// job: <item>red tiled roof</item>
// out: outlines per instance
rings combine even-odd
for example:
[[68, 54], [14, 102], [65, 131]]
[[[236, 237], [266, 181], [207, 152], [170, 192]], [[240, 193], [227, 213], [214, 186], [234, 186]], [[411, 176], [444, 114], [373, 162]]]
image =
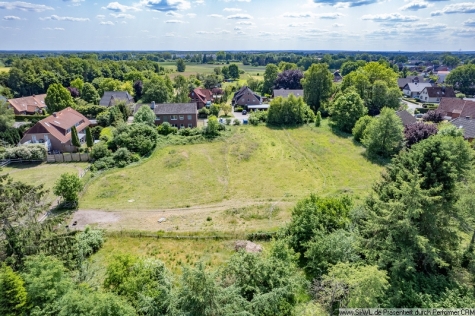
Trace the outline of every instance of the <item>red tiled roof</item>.
[[78, 123], [80, 123], [76, 128], [78, 132], [90, 125], [90, 121], [84, 116], [70, 107], [67, 108], [52, 115], [36, 123], [33, 127], [28, 130], [25, 134], [31, 134], [42, 133], [46, 131], [54, 137], [63, 143], [65, 143], [71, 140], [71, 132], [67, 133], [67, 130], [74, 126]]
[[46, 107], [46, 105], [44, 101], [46, 96], [46, 94], [42, 94], [40, 95], [35, 95], [24, 97], [12, 99], [8, 99], [8, 103], [16, 110], [16, 112], [22, 113], [20, 112], [34, 113], [38, 111], [36, 110], [42, 109]]
[[475, 118], [475, 102], [473, 101], [464, 100], [459, 98], [442, 98], [439, 106], [436, 112], [438, 113], [442, 113], [443, 116], [448, 116], [454, 118], [459, 117], [466, 117]]

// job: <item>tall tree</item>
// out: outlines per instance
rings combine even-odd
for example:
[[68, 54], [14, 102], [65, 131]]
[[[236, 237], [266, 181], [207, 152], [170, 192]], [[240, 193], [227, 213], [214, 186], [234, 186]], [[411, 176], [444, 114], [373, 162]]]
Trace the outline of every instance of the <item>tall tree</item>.
[[82, 184], [80, 179], [78, 175], [74, 173], [63, 173], [60, 177], [56, 182], [53, 191], [55, 195], [62, 197], [65, 202], [77, 203], [79, 197], [79, 193], [82, 188]]
[[395, 114], [394, 110], [387, 108], [383, 108], [379, 117], [371, 122], [371, 124], [367, 127], [363, 141], [363, 143], [367, 148], [367, 152], [369, 156], [379, 156], [388, 158], [397, 153], [401, 149], [403, 140], [403, 125], [401, 119]]
[[331, 95], [332, 88], [333, 82], [333, 76], [329, 70], [327, 64], [314, 64], [306, 71], [302, 80], [302, 85], [304, 89], [304, 97], [305, 101], [311, 108], [315, 112], [319, 109], [323, 102], [327, 101]]
[[277, 89], [302, 89], [302, 86], [301, 81], [303, 77], [303, 74], [301, 70], [295, 69], [291, 69], [289, 70], [284, 70], [283, 72], [279, 73], [276, 80], [275, 79], [274, 88]]
[[176, 60], [176, 65], [178, 73], [179, 72], [185, 72], [186, 66], [185, 61], [182, 59], [180, 58]]
[[239, 69], [237, 65], [235, 64], [230, 64], [229, 67], [229, 73], [231, 78], [235, 79], [239, 79], [240, 75], [239, 73]]
[[97, 105], [99, 102], [100, 98], [98, 93], [94, 86], [90, 83], [84, 83], [84, 85], [81, 91], [81, 98], [87, 102], [90, 103]]
[[24, 311], [27, 300], [27, 294], [26, 290], [24, 286], [24, 282], [20, 276], [12, 270], [12, 268], [4, 264], [0, 268], [0, 314], [7, 316], [22, 315], [23, 310]]
[[278, 76], [279, 72], [279, 68], [274, 64], [268, 64], [265, 71], [264, 76], [264, 82], [262, 92], [264, 94], [272, 94], [272, 90], [274, 86], [274, 83]]
[[136, 80], [133, 85], [134, 93], [134, 99], [136, 102], [141, 99], [143, 90], [143, 84], [142, 80]]
[[77, 130], [75, 126], [74, 125], [71, 129], [71, 144], [76, 147], [81, 147], [81, 144], [79, 139]]
[[188, 83], [187, 79], [183, 76], [182, 75], [178, 75], [173, 79], [175, 92], [174, 102], [179, 103], [187, 103], [190, 101], [189, 94]]
[[94, 140], [91, 132], [91, 128], [88, 126], [86, 129], [86, 144], [89, 149], [93, 147], [94, 143]]
[[353, 90], [350, 90], [339, 96], [332, 105], [330, 109], [331, 119], [337, 128], [344, 132], [350, 133], [358, 120], [368, 112], [367, 108], [365, 106], [363, 101], [360, 97], [357, 92]]
[[150, 126], [154, 126], [155, 124], [155, 117], [156, 117], [154, 112], [150, 107], [146, 106], [141, 106], [134, 116], [134, 123], [142, 123], [146, 124]]
[[74, 102], [69, 91], [60, 84], [52, 84], [47, 91], [47, 95], [45, 99], [45, 103], [47, 107], [48, 112], [51, 113], [59, 111], [64, 109], [68, 107], [74, 107]]
[[172, 97], [166, 84], [163, 78], [155, 76], [144, 83], [143, 90], [143, 94], [142, 101], [148, 103], [154, 101], [157, 103], [164, 103], [169, 101]]

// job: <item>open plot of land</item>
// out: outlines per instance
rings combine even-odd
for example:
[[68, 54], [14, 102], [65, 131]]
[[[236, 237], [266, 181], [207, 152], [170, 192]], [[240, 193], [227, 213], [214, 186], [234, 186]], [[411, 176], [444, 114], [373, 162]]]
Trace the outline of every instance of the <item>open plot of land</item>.
[[[312, 193], [324, 195], [346, 192], [364, 195], [379, 175], [381, 167], [366, 160], [363, 156], [364, 148], [354, 144], [352, 140], [333, 134], [325, 121], [321, 129], [310, 126], [293, 129], [274, 129], [263, 126], [240, 126], [227, 140], [193, 145], [168, 146], [157, 150], [149, 160], [139, 165], [107, 172], [90, 183], [80, 202], [80, 210], [102, 210], [118, 212], [119, 220], [109, 225], [122, 229], [170, 230], [177, 226], [179, 231], [200, 230], [212, 223], [202, 223], [208, 217], [213, 218], [212, 222], [221, 220], [216, 230], [223, 230], [222, 223], [227, 221], [227, 231], [232, 231], [244, 223], [238, 217], [234, 223], [230, 211], [246, 208], [251, 212], [268, 212], [273, 206], [283, 210], [270, 223], [263, 219], [263, 224], [250, 224], [249, 230], [275, 227], [289, 218], [288, 211], [295, 202]], [[160, 217], [171, 218], [170, 223], [158, 226], [157, 222]]]
[[10, 71], [10, 67], [0, 67], [0, 72], [9, 72]]
[[211, 266], [216, 266], [225, 262], [231, 255], [234, 251], [234, 241], [228, 241], [208, 239], [204, 240], [198, 240], [182, 239], [184, 240], [170, 239], [142, 238], [133, 238], [118, 235], [114, 237], [108, 237], [103, 247], [91, 258], [93, 266], [103, 270], [98, 271], [100, 279], [103, 279], [104, 270], [116, 254], [128, 254], [139, 257], [149, 257], [158, 259], [165, 263], [166, 266], [175, 273], [181, 274], [181, 265], [192, 265], [197, 262], [202, 261]]
[[48, 199], [50, 201], [54, 199], [54, 195], [52, 191], [54, 184], [61, 174], [69, 172], [76, 172], [78, 173], [84, 170], [88, 165], [88, 163], [72, 162], [73, 163], [53, 164], [48, 164], [44, 163], [40, 164], [12, 164], [3, 168], [0, 172], [0, 174], [4, 174], [8, 173], [15, 181], [21, 181], [33, 185], [39, 185], [43, 184], [45, 188], [49, 190]]
[[[209, 74], [214, 73], [214, 69], [217, 67], [230, 66], [225, 64], [205, 64], [191, 63], [187, 63], [186, 66], [185, 72], [180, 73], [176, 71], [176, 64], [173, 62], [161, 62], [160, 65], [167, 69], [170, 69], [174, 72], [170, 74], [172, 78], [177, 75], [180, 74], [187, 77], [191, 75], [195, 75], [198, 73], [205, 74]], [[265, 66], [259, 66], [257, 67], [249, 65], [243, 65], [237, 62], [238, 68], [246, 73], [242, 75], [241, 74], [241, 78], [247, 79], [249, 74], [252, 77], [262, 79], [265, 71]]]

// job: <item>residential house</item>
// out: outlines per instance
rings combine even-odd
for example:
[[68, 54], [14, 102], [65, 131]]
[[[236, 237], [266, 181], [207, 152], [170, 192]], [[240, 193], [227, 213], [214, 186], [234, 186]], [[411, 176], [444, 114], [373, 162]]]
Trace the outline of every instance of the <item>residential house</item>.
[[438, 78], [437, 83], [440, 84], [445, 83], [446, 78], [450, 73], [450, 71], [438, 71], [437, 74]]
[[441, 113], [444, 119], [451, 120], [460, 117], [465, 118], [469, 117], [475, 119], [475, 101], [465, 100], [458, 98], [442, 98], [439, 105], [438, 109], [436, 111], [437, 113]]
[[343, 78], [340, 73], [338, 69], [337, 72], [336, 70], [333, 74], [334, 79], [333, 77], [333, 82], [340, 82], [344, 79]]
[[417, 98], [419, 98], [419, 96], [423, 89], [427, 87], [432, 87], [432, 84], [430, 83], [420, 83], [416, 82], [414, 83], [408, 83], [404, 86], [403, 90], [403, 94], [408, 97]]
[[32, 115], [44, 112], [46, 108], [45, 100], [46, 94], [39, 95], [34, 95], [25, 97], [10, 99], [7, 100], [8, 106], [9, 108], [13, 108], [15, 115]]
[[249, 87], [245, 86], [243, 86], [240, 90], [236, 92], [232, 100], [232, 104], [233, 106], [237, 105], [238, 106], [248, 106], [261, 105], [262, 103], [262, 97], [259, 95], [253, 92]]
[[471, 119], [473, 118], [466, 116], [468, 117], [459, 117], [449, 122], [458, 128], [463, 129], [464, 134], [464, 138], [470, 142], [472, 142], [475, 137], [475, 119]]
[[290, 94], [292, 94], [297, 97], [303, 97], [304, 95], [304, 90], [298, 90], [280, 89], [274, 89], [273, 92], [273, 96], [274, 98], [279, 97], [288, 98]]
[[412, 124], [417, 122], [416, 118], [408, 112], [405, 110], [401, 110], [403, 111], [397, 111], [396, 114], [401, 120], [404, 126], [405, 127]]
[[195, 88], [194, 90], [190, 92], [189, 97], [190, 98], [192, 103], [196, 103], [197, 104], [197, 108], [198, 110], [206, 106], [210, 106], [213, 100], [213, 93], [211, 90], [207, 89]]
[[411, 83], [418, 83], [429, 82], [429, 79], [427, 79], [422, 76], [409, 76], [405, 78], [398, 78], [398, 85], [401, 91], [402, 90], [403, 90], [406, 84]]
[[454, 98], [457, 96], [456, 95], [453, 88], [449, 87], [425, 87], [421, 92], [419, 96], [419, 98], [422, 102], [433, 103], [439, 103], [441, 98], [445, 97], [446, 98]]
[[150, 104], [136, 104], [134, 111], [134, 115], [140, 107], [145, 106], [149, 106], [154, 112], [156, 117], [155, 119], [155, 123], [157, 126], [167, 122], [173, 126], [179, 128], [194, 128], [198, 126], [198, 112], [196, 103], [181, 103], [159, 104], [153, 102]]
[[34, 143], [46, 143], [48, 147], [48, 151], [67, 152], [74, 152], [78, 149], [71, 143], [71, 130], [73, 126], [75, 126], [81, 143], [85, 142], [86, 137], [85, 130], [90, 124], [89, 120], [83, 115], [69, 107], [65, 109], [57, 112], [38, 122], [26, 132], [20, 142], [21, 144]]
[[100, 106], [103, 106], [110, 107], [114, 105], [118, 102], [120, 101], [124, 101], [127, 105], [130, 105], [134, 103], [133, 97], [126, 91], [106, 91], [102, 97], [99, 103]]

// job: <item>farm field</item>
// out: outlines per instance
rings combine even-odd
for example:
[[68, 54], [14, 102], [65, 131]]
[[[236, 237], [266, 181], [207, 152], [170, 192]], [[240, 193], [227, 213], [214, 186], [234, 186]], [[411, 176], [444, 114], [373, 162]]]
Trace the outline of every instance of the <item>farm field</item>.
[[[79, 204], [80, 211], [110, 211], [120, 218], [106, 228], [117, 229], [157, 230], [157, 220], [163, 216], [171, 219], [159, 227], [168, 231], [251, 231], [263, 229], [275, 229], [290, 218], [290, 210], [296, 202], [312, 193], [323, 195], [346, 193], [365, 194], [380, 174], [381, 166], [370, 162], [363, 157], [364, 148], [354, 144], [352, 140], [332, 133], [325, 120], [321, 129], [310, 126], [293, 129], [274, 129], [263, 126], [240, 126], [227, 140], [193, 145], [169, 146], [159, 149], [146, 161], [139, 165], [107, 172], [90, 182]], [[259, 220], [246, 221], [246, 217]], [[211, 217], [212, 221], [206, 221], [207, 217]], [[278, 211], [271, 215], [274, 209]]]
[[32, 163], [34, 164], [14, 164], [4, 167], [0, 171], [0, 175], [8, 173], [16, 181], [21, 181], [31, 185], [39, 185], [43, 184], [45, 188], [49, 190], [48, 196], [48, 200], [52, 201], [55, 197], [52, 191], [54, 184], [61, 174], [68, 172], [76, 172], [78, 173], [82, 171], [89, 165], [88, 163], [72, 162], [73, 163], [55, 164], [48, 164], [44, 163], [40, 164]]
[[[222, 67], [226, 65], [226, 64], [215, 65], [209, 64], [187, 63], [186, 66], [185, 72], [182, 73], [176, 72], [176, 66], [175, 62], [161, 62], [160, 65], [167, 69], [173, 70], [173, 73], [170, 74], [171, 79], [172, 78], [179, 74], [183, 75], [187, 77], [191, 75], [196, 75], [197, 73], [208, 74], [214, 73], [214, 68], [218, 67]], [[241, 75], [241, 79], [246, 79], [251, 76], [257, 79], [263, 79], [263, 75], [265, 71], [265, 66], [260, 66], [256, 67], [249, 65], [244, 65], [241, 63], [237, 63], [239, 69], [244, 71], [246, 73]]]

